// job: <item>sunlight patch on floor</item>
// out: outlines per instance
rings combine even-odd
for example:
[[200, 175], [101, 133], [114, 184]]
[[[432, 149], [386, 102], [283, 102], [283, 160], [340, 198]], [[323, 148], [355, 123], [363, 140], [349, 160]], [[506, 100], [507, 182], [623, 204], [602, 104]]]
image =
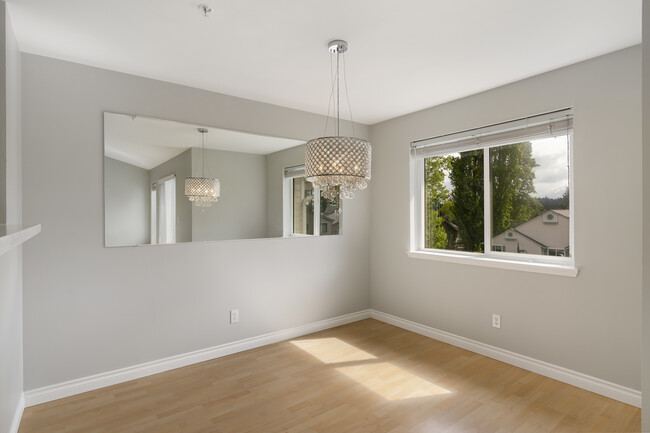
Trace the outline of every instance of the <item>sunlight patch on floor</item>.
[[357, 365], [346, 367], [340, 367], [335, 369], [338, 371], [372, 391], [389, 400], [400, 400], [414, 398], [429, 397], [444, 394], [449, 394], [450, 391], [429, 382], [387, 362], [377, 363]]
[[369, 360], [376, 359], [376, 357], [337, 338], [320, 338], [322, 339], [302, 340], [291, 341], [291, 343], [325, 363], [329, 364], [334, 363]]

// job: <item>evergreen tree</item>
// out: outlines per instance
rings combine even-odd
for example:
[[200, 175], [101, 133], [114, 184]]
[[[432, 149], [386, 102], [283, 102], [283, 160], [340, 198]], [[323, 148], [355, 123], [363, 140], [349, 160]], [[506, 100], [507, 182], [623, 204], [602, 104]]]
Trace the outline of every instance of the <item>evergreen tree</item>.
[[544, 208], [540, 202], [533, 197], [535, 190], [533, 182], [535, 177], [534, 168], [538, 166], [532, 156], [532, 145], [529, 141], [490, 149], [490, 166], [492, 210], [492, 236], [502, 233], [508, 229], [528, 221], [544, 212]]
[[461, 153], [459, 157], [452, 157], [450, 174], [451, 182], [453, 187], [451, 197], [453, 204], [453, 212], [458, 229], [459, 240], [466, 251], [483, 252], [484, 234], [484, 213], [483, 150], [475, 150]]
[[[496, 235], [533, 218], [544, 212], [542, 204], [534, 196], [535, 190], [533, 182], [535, 178], [534, 169], [537, 165], [532, 155], [532, 145], [529, 141], [490, 149], [490, 163], [492, 214], [492, 235]], [[466, 251], [482, 252], [484, 245], [484, 188], [483, 149], [461, 153], [450, 161], [451, 168], [450, 175], [453, 188], [451, 196], [455, 221], [458, 226], [460, 241]]]
[[432, 157], [424, 159], [425, 183], [425, 248], [443, 249], [447, 247], [448, 241], [446, 232], [442, 224], [444, 220], [440, 214], [440, 210], [444, 203], [447, 202], [450, 196], [448, 190], [444, 187], [445, 171], [449, 170], [451, 157]]

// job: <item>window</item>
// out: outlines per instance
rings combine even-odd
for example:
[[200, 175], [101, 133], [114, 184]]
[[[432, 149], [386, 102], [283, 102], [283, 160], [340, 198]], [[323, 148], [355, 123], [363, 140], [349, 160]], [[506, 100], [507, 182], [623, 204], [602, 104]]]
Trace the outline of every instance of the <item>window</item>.
[[561, 110], [552, 113], [416, 142], [411, 145], [412, 163], [411, 168], [413, 205], [411, 251], [450, 254], [460, 257], [473, 257], [538, 263], [553, 263], [565, 266], [574, 264], [569, 252], [573, 250], [571, 164], [572, 110]]
[[320, 195], [320, 191], [304, 178], [304, 165], [284, 168], [284, 233], [284, 237], [301, 236], [312, 236], [335, 235], [340, 233], [340, 198], [338, 194], [333, 200]]
[[175, 243], [176, 227], [176, 188], [175, 175], [173, 174], [161, 179], [160, 179], [152, 185], [151, 198], [151, 244], [166, 244]]

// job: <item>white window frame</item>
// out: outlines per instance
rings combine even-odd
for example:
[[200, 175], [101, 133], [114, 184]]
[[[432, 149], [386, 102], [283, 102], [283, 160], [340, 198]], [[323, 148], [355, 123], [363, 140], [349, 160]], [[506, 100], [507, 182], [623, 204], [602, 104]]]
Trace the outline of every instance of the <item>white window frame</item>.
[[151, 189], [150, 208], [150, 244], [154, 245], [158, 243], [158, 232], [157, 225], [158, 227], [157, 212], [157, 195], [158, 183], [154, 182]]
[[[551, 113], [519, 119], [494, 125], [418, 141], [411, 143], [410, 174], [410, 247], [408, 253], [408, 257], [448, 262], [575, 277], [578, 273], [575, 260], [574, 225], [574, 182], [573, 135], [572, 120], [568, 131], [569, 149], [569, 210], [570, 214], [569, 243], [571, 251], [571, 257], [560, 257], [492, 251], [491, 244], [491, 182], [489, 158], [489, 152], [484, 151], [484, 252], [480, 253], [439, 249], [425, 249], [424, 244], [425, 233], [424, 220], [424, 158], [422, 148], [436, 146], [436, 151], [441, 155], [482, 148], [486, 149], [521, 142], [522, 136], [517, 137], [517, 130], [523, 131], [536, 125], [550, 122], [562, 116], [572, 119], [572, 109], [563, 109]], [[490, 136], [497, 137], [500, 131], [505, 138], [494, 142], [490, 142]], [[567, 135], [567, 130], [560, 131], [555, 135]], [[507, 135], [513, 135], [509, 142]]]

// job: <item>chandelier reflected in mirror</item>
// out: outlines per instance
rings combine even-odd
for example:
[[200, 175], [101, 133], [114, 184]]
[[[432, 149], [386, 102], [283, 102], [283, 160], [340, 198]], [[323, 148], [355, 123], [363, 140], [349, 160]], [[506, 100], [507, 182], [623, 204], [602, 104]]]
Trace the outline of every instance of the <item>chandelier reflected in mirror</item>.
[[[305, 178], [321, 191], [321, 195], [332, 200], [340, 193], [340, 198], [352, 198], [355, 190], [366, 188], [371, 176], [371, 145], [368, 141], [353, 137], [340, 136], [340, 58], [347, 50], [348, 44], [340, 39], [329, 42], [328, 47], [331, 54], [336, 56], [336, 68], [333, 75], [332, 91], [330, 101], [334, 98], [336, 120], [335, 127], [335, 136], [326, 136], [310, 140], [306, 144], [305, 167]], [[354, 126], [350, 110], [350, 123], [354, 137]], [[345, 82], [345, 59], [343, 59], [344, 77]], [[345, 88], [347, 96], [347, 82]]]
[[217, 202], [220, 195], [220, 180], [213, 178], [205, 178], [205, 134], [207, 134], [208, 130], [204, 128], [199, 128], [198, 131], [201, 135], [201, 146], [202, 168], [201, 177], [190, 177], [185, 179], [185, 194], [194, 205], [201, 207], [208, 207]]

